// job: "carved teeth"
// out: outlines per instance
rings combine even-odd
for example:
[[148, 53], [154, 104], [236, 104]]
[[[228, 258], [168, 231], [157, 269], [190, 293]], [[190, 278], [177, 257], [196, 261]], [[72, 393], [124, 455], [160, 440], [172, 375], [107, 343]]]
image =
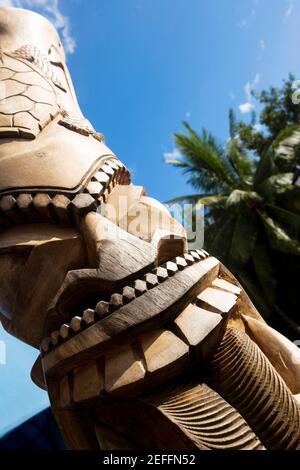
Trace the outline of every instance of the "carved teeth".
[[123, 307], [123, 298], [122, 294], [121, 294], [116, 293], [112, 295], [110, 299], [110, 304], [114, 310], [115, 309], [120, 308], [122, 305]]
[[11, 195], [7, 195], [7, 196], [2, 197], [0, 201], [0, 208], [1, 210], [5, 215], [7, 217], [11, 220], [16, 223], [20, 223], [24, 221], [23, 220], [22, 213], [18, 211], [18, 207], [16, 203], [16, 199], [12, 196]]
[[96, 318], [95, 311], [91, 309], [88, 309], [84, 311], [83, 316], [83, 321], [88, 325], [89, 325], [95, 322]]
[[192, 265], [194, 263], [194, 259], [192, 255], [188, 253], [185, 253], [183, 256], [186, 261], [188, 265]]
[[135, 298], [136, 298], [135, 291], [133, 287], [127, 286], [125, 287], [124, 287], [122, 292], [123, 298], [124, 299], [125, 303], [129, 302]]
[[89, 194], [95, 197], [96, 196], [100, 196], [100, 195], [104, 188], [102, 184], [97, 181], [91, 181], [88, 185], [86, 189]]
[[56, 331], [52, 333], [50, 337], [51, 341], [51, 342], [55, 347], [58, 343], [60, 334], [59, 331]]
[[193, 256], [194, 260], [200, 260], [200, 258], [199, 254], [195, 251], [191, 251], [190, 254]]
[[96, 308], [95, 310], [100, 319], [106, 316], [110, 311], [109, 307], [109, 303], [104, 301], [100, 301], [96, 306]]
[[109, 177], [107, 174], [101, 171], [97, 171], [99, 172], [96, 172], [93, 178], [100, 183], [104, 184], [108, 182], [110, 178]]
[[196, 251], [197, 253], [200, 257], [201, 258], [205, 259], [208, 255], [208, 253], [203, 250], [199, 250], [197, 249]]
[[105, 172], [107, 175], [112, 176], [113, 176], [115, 172], [107, 163], [105, 164], [101, 167], [101, 170]]
[[182, 257], [176, 257], [175, 262], [179, 270], [181, 270], [185, 269], [185, 268], [188, 264], [186, 260]]
[[120, 168], [124, 168], [124, 166], [122, 162], [118, 160], [114, 160], [113, 163], [115, 164]]
[[20, 195], [19, 195], [16, 201], [17, 205], [19, 209], [27, 219], [33, 222], [34, 222], [38, 221], [39, 217], [39, 216], [34, 207], [33, 202], [33, 197], [29, 194], [22, 194]]
[[134, 283], [134, 287], [136, 294], [137, 295], [141, 295], [145, 292], [147, 291], [147, 285], [145, 281], [141, 280], [136, 280]]
[[37, 212], [39, 213], [43, 220], [53, 221], [53, 218], [50, 210], [51, 200], [51, 199], [48, 194], [40, 193], [33, 198], [33, 204]]
[[170, 262], [165, 263], [165, 266], [169, 275], [171, 276], [175, 274], [178, 270], [177, 264], [173, 262], [169, 261]]
[[119, 168], [118, 164], [114, 161], [110, 161], [109, 163], [110, 167], [111, 167], [115, 170], [118, 170]]
[[158, 283], [158, 279], [157, 275], [156, 275], [152, 273], [149, 273], [144, 276], [144, 278], [145, 280], [148, 288], [151, 288], [157, 285]]
[[59, 332], [59, 333], [62, 339], [65, 339], [69, 337], [70, 331], [70, 326], [66, 324], [64, 324], [60, 327]]
[[168, 278], [168, 273], [166, 269], [162, 267], [158, 267], [154, 272], [155, 272], [158, 278], [159, 282], [163, 282], [164, 280]]
[[[151, 272], [145, 274], [143, 278], [135, 280], [132, 285], [124, 287], [121, 292], [112, 294], [109, 302], [103, 300], [97, 303], [95, 310], [91, 309], [85, 310], [82, 317], [77, 316], [72, 319], [70, 325], [65, 324], [60, 327], [59, 332], [59, 336], [65, 340], [70, 336], [70, 332], [76, 333], [95, 322], [104, 318], [111, 313], [120, 308], [124, 305], [132, 301], [154, 287], [163, 282], [180, 270], [182, 270], [207, 256], [202, 253], [202, 249], [178, 256], [172, 261], [168, 261], [163, 265], [156, 268]], [[43, 340], [41, 348], [44, 353], [48, 351], [52, 344], [56, 345], [58, 341], [57, 337], [57, 333], [53, 333], [50, 338]], [[199, 295], [196, 301], [199, 302]]]
[[55, 213], [60, 222], [65, 225], [69, 225], [70, 223], [69, 209], [71, 202], [69, 198], [64, 195], [56, 195], [52, 200], [52, 205]]
[[94, 211], [96, 211], [97, 207], [96, 203], [93, 197], [89, 194], [80, 193], [82, 194], [77, 194], [71, 203], [71, 206], [73, 210], [73, 214], [77, 225], [80, 223], [80, 219], [89, 212]]
[[76, 316], [72, 318], [70, 325], [70, 327], [75, 333], [81, 330], [82, 324], [82, 317]]
[[121, 162], [115, 159], [110, 161], [106, 161], [102, 166], [91, 178], [82, 192], [68, 195], [60, 194], [37, 193], [33, 191], [32, 193], [11, 194], [0, 197], [0, 228], [5, 228], [12, 223], [20, 224], [28, 222], [35, 222], [44, 221], [52, 223], [60, 223], [67, 226], [72, 225], [72, 214], [77, 226], [82, 216], [91, 211], [96, 211], [101, 202], [105, 202], [105, 198], [117, 184], [130, 184], [130, 175]]

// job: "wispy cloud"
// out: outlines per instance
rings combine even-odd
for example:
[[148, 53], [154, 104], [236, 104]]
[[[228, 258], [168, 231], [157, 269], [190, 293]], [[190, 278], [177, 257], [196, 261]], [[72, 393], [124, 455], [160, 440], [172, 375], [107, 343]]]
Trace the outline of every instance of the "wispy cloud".
[[252, 82], [247, 82], [244, 88], [246, 97], [246, 101], [238, 106], [241, 113], [246, 114], [252, 111], [256, 107], [253, 103], [253, 98], [252, 93], [253, 91], [257, 86], [260, 82], [261, 77], [259, 73], [257, 73], [254, 78]]
[[295, 3], [294, 0], [287, 0], [287, 4], [286, 8], [284, 12], [284, 21], [288, 21], [288, 20], [291, 16], [293, 12], [295, 7]]
[[263, 128], [263, 127], [260, 123], [256, 123], [253, 127], [254, 131], [257, 132], [261, 132]]
[[54, 25], [61, 33], [62, 38], [64, 43], [65, 49], [67, 53], [73, 53], [76, 47], [76, 43], [72, 35], [70, 27], [70, 21], [68, 17], [63, 14], [60, 8], [60, 0], [0, 0], [0, 7], [12, 7], [27, 8], [35, 11], [48, 17], [52, 21]]
[[248, 22], [246, 19], [244, 19], [239, 22], [238, 23], [238, 27], [242, 29], [247, 27], [249, 23]]
[[175, 148], [170, 152], [164, 152], [163, 154], [165, 161], [166, 162], [167, 162], [171, 161], [176, 160], [181, 157], [180, 151], [176, 148]]
[[266, 41], [265, 43], [264, 39], [261, 39], [259, 43], [259, 55], [257, 57], [257, 61], [261, 61], [263, 57], [264, 53], [266, 49]]
[[251, 7], [251, 9], [247, 17], [243, 18], [242, 20], [238, 22], [237, 26], [242, 29], [249, 27], [251, 23], [254, 19], [256, 15], [257, 8], [259, 4], [260, 0], [252, 0]]

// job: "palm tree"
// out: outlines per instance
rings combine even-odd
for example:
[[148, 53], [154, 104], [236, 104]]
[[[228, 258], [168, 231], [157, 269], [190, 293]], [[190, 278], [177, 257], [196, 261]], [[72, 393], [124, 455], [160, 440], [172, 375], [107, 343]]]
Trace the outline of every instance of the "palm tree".
[[[270, 322], [275, 311], [288, 320], [290, 328], [299, 335], [300, 329], [297, 325], [296, 309], [299, 304], [297, 297], [297, 286], [299, 282], [300, 264], [300, 188], [293, 186], [293, 167], [298, 157], [300, 145], [300, 124], [288, 122], [285, 128], [270, 139], [270, 133], [265, 139], [264, 145], [259, 141], [260, 149], [249, 148], [243, 134], [251, 126], [236, 122], [232, 111], [230, 111], [230, 136], [225, 145], [220, 145], [215, 137], [204, 129], [199, 135], [186, 121], [184, 125], [186, 132], [174, 134], [175, 142], [182, 156], [166, 162], [180, 168], [188, 176], [187, 180], [195, 190], [195, 194], [174, 199], [167, 204], [188, 202], [201, 203], [205, 205], [205, 247], [229, 267], [244, 286], [257, 307]], [[261, 133], [257, 131], [253, 121], [251, 125], [253, 136], [258, 140]]]

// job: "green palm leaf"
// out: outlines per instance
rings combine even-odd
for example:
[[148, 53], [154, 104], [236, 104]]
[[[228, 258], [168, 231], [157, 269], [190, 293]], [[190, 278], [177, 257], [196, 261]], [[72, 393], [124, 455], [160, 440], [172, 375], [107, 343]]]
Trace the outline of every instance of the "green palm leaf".
[[227, 197], [222, 195], [214, 194], [213, 195], [209, 194], [198, 194], [200, 195], [194, 194], [196, 195], [187, 195], [175, 198], [168, 201], [164, 204], [170, 205], [175, 204], [182, 204], [186, 202], [189, 203], [198, 204], [202, 204], [206, 206], [211, 206], [216, 204], [225, 203], [227, 199]]
[[203, 128], [201, 137], [190, 127], [188, 123], [183, 123], [189, 135], [182, 134], [174, 134], [176, 144], [180, 151], [184, 155], [183, 159], [185, 166], [183, 166], [185, 173], [191, 174], [189, 181], [194, 187], [200, 187], [207, 191], [219, 188], [224, 190], [235, 187], [236, 183], [236, 178], [226, 159], [223, 147], [218, 144], [215, 138]]
[[262, 221], [268, 238], [271, 246], [274, 251], [291, 254], [295, 255], [300, 256], [300, 246], [299, 239], [295, 239], [290, 236], [289, 235], [283, 225], [282, 226], [264, 212], [258, 211]]
[[291, 237], [297, 239], [295, 240], [300, 240], [300, 216], [284, 208], [269, 204], [265, 205], [265, 209], [269, 215], [281, 224], [285, 226], [287, 231]]
[[276, 303], [276, 290], [277, 286], [276, 277], [276, 272], [272, 264], [269, 247], [266, 241], [260, 237], [259, 241], [257, 242], [254, 250], [252, 256], [253, 263], [258, 280], [262, 290], [271, 306]]
[[230, 250], [229, 255], [231, 265], [236, 267], [245, 265], [250, 259], [255, 246], [256, 241], [257, 237], [258, 229], [256, 221], [250, 215], [243, 211], [237, 216], [232, 234]]
[[245, 151], [243, 149], [241, 143], [237, 138], [232, 138], [234, 139], [230, 139], [227, 145], [227, 151], [229, 160], [231, 164], [239, 179], [242, 186], [250, 187], [252, 183], [253, 175], [253, 170], [255, 166], [255, 163], [253, 159], [249, 158]]

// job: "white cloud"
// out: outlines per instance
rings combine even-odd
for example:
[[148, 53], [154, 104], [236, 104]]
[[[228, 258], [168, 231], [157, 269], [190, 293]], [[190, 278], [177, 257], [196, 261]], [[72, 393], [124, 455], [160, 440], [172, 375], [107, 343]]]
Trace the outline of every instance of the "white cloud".
[[261, 51], [264, 51], [266, 48], [266, 44], [264, 40], [262, 38], [260, 41], [260, 47]]
[[71, 33], [70, 28], [70, 23], [69, 18], [62, 13], [60, 9], [59, 0], [0, 0], [0, 7], [13, 7], [26, 8], [31, 9], [47, 17], [52, 21], [54, 25], [61, 33], [62, 38], [64, 43], [65, 49], [67, 53], [73, 53], [76, 47], [76, 43]]
[[256, 15], [256, 11], [259, 4], [260, 0], [252, 0], [252, 7], [250, 12], [247, 18], [242, 19], [237, 25], [240, 28], [247, 28], [254, 19]]
[[286, 9], [284, 13], [284, 20], [287, 21], [291, 16], [294, 10], [295, 6], [294, 0], [288, 0]]
[[249, 102], [245, 102], [245, 103], [239, 105], [239, 108], [240, 112], [244, 114], [249, 113], [254, 109], [254, 105], [253, 104]]
[[257, 73], [254, 78], [252, 82], [247, 82], [244, 88], [246, 97], [246, 102], [239, 105], [239, 109], [241, 113], [245, 114], [250, 112], [254, 110], [255, 106], [252, 101], [253, 101], [252, 93], [255, 88], [259, 84], [261, 77], [259, 73]]
[[191, 111], [187, 111], [185, 114], [185, 117], [188, 119], [191, 117], [192, 113]]
[[258, 132], [262, 131], [263, 127], [260, 123], [256, 123], [253, 127], [253, 129], [257, 132]]
[[175, 148], [171, 151], [173, 152], [164, 152], [163, 155], [166, 162], [170, 161], [171, 160], [176, 160], [182, 156], [177, 148]]
[[241, 20], [238, 24], [238, 27], [241, 28], [245, 28], [249, 25], [248, 24], [247, 20], [243, 19], [245, 20]]
[[259, 49], [260, 51], [258, 56], [257, 57], [257, 61], [261, 61], [263, 57], [264, 53], [266, 49], [266, 44], [264, 40], [265, 39], [261, 39], [259, 43]]

